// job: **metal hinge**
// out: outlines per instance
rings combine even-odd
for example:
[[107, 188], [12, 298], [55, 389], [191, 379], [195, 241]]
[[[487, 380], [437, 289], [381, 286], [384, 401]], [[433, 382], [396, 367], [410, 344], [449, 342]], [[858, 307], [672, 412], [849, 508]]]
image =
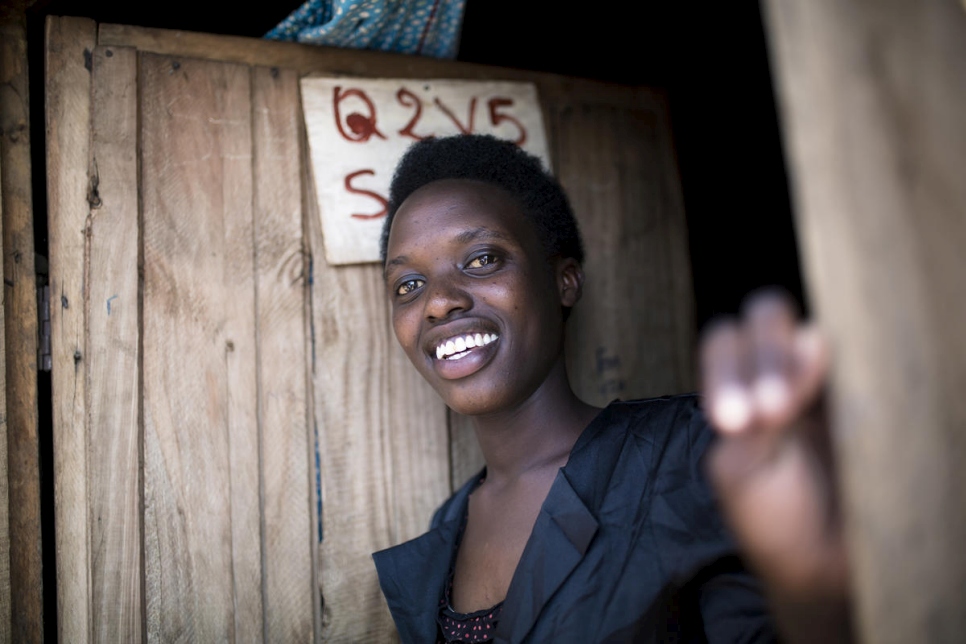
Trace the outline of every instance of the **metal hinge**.
[[41, 371], [51, 371], [52, 364], [51, 349], [50, 312], [50, 308], [49, 285], [38, 286], [39, 341], [38, 348], [38, 364]]

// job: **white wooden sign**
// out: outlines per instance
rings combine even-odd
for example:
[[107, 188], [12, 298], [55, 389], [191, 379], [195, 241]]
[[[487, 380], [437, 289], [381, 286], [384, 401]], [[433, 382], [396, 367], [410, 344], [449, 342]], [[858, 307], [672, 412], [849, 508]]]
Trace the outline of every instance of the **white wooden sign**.
[[410, 143], [427, 137], [467, 133], [487, 133], [514, 141], [524, 149], [542, 159], [547, 168], [551, 168], [543, 121], [535, 86], [530, 83], [446, 80], [333, 78], [312, 77], [301, 79], [301, 89], [312, 165], [324, 238], [326, 258], [331, 265], [379, 261], [378, 243], [385, 217], [388, 189], [395, 166]]

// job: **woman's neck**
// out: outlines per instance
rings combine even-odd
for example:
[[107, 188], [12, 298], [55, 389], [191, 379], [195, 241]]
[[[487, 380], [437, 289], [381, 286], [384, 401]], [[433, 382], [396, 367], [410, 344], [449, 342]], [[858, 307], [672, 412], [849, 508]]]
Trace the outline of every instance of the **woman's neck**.
[[476, 432], [487, 467], [487, 481], [493, 484], [513, 482], [523, 476], [550, 468], [554, 471], [565, 464], [578, 437], [600, 410], [579, 400], [571, 388], [561, 361], [536, 392], [518, 406], [498, 413], [475, 417]]

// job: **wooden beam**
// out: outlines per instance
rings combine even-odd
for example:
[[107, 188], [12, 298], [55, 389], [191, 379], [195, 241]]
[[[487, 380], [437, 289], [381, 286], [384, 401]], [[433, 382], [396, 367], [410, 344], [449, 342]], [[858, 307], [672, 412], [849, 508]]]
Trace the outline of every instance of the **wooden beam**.
[[308, 263], [303, 241], [300, 170], [300, 147], [301, 121], [297, 75], [290, 70], [259, 67], [252, 69], [252, 100], [256, 317], [258, 390], [263, 510], [262, 531], [265, 586], [266, 641], [312, 642], [319, 599], [318, 582], [313, 563], [314, 540], [310, 513], [313, 483], [309, 428], [306, 412], [309, 395], [305, 366], [307, 352], [304, 313], [306, 301]]
[[966, 428], [966, 251], [966, 119], [966, 12], [961, 4], [944, 0], [853, 0], [768, 0], [765, 7], [793, 182], [798, 223], [812, 301], [835, 346], [833, 404], [861, 640], [871, 642], [960, 642], [966, 630]]
[[314, 46], [250, 38], [108, 24], [99, 27], [99, 45], [136, 47], [140, 51], [293, 69], [301, 75], [326, 74], [365, 77], [424, 78], [467, 78], [479, 80], [513, 80], [537, 83], [541, 99], [563, 100], [579, 96], [581, 101], [616, 106], [638, 105], [642, 93], [658, 98], [661, 91], [644, 88], [629, 92], [627, 87], [615, 84], [537, 72], [393, 53], [332, 47]]
[[261, 637], [264, 631], [257, 405], [253, 213], [251, 74], [246, 66], [141, 53], [138, 79], [141, 126], [141, 177], [143, 259], [142, 364], [144, 459], [145, 601], [148, 639], [214, 641]]

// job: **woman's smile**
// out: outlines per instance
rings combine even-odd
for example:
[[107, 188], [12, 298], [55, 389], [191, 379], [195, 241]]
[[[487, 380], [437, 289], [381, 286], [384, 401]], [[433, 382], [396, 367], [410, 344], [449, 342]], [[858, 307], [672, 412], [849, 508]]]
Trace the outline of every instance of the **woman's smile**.
[[443, 359], [450, 360], [457, 360], [469, 354], [471, 350], [477, 347], [481, 348], [492, 343], [498, 339], [498, 335], [494, 334], [469, 333], [464, 336], [457, 336], [440, 343], [437, 347], [436, 352], [436, 357], [439, 361]]
[[434, 367], [440, 377], [449, 380], [462, 378], [471, 375], [487, 364], [497, 352], [499, 335], [495, 333], [476, 333], [459, 334], [440, 342], [435, 351]]

